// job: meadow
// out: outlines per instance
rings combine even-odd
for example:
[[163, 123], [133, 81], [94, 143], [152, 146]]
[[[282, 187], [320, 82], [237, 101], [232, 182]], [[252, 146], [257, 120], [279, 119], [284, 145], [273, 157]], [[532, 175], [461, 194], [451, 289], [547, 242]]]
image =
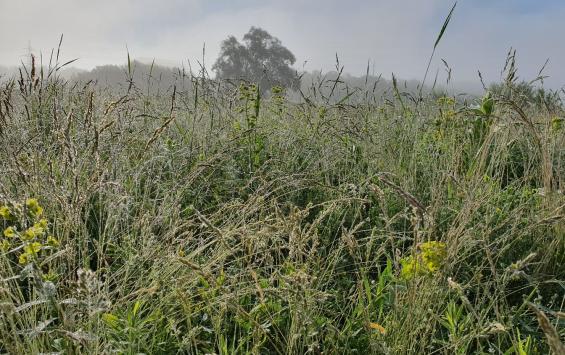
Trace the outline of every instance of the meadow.
[[565, 143], [564, 110], [558, 95], [525, 96], [516, 81], [513, 64], [497, 91], [475, 100], [429, 92], [411, 94], [395, 83], [387, 93], [375, 98], [368, 86], [353, 97], [332, 98], [333, 93], [346, 90], [339, 81], [319, 83], [293, 101], [282, 87], [263, 94], [255, 86], [213, 80], [204, 75], [185, 74], [181, 79], [188, 84], [163, 91], [141, 90], [127, 77], [133, 69], [124, 68], [124, 85], [111, 91], [90, 82], [74, 83], [60, 79], [55, 68], [24, 67], [19, 78], [3, 81], [0, 96], [0, 353], [121, 354], [368, 354], [532, 354], [563, 353], [565, 332]]

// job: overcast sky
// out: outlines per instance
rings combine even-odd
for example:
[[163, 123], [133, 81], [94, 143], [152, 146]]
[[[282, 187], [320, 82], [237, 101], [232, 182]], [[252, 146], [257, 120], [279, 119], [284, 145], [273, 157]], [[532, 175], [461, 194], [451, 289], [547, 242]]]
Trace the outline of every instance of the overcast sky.
[[[329, 70], [334, 67], [336, 51], [347, 73], [364, 74], [369, 60], [372, 72], [389, 77], [392, 72], [405, 79], [421, 79], [436, 36], [453, 2], [449, 0], [277, 0], [158, 0], [0, 0], [0, 65], [14, 65], [23, 59], [30, 45], [34, 52], [48, 56], [50, 49], [57, 46], [60, 33], [64, 34], [63, 59], [79, 58], [75, 66], [88, 69], [104, 64], [122, 64], [126, 62], [126, 45], [134, 58], [179, 65], [202, 57], [202, 47], [206, 43], [206, 64], [210, 66], [218, 54], [221, 41], [231, 34], [239, 38], [252, 26], [262, 27], [281, 40], [297, 57], [296, 68]], [[551, 59], [545, 73], [552, 77], [546, 82], [555, 89], [565, 83], [565, 0], [460, 0], [448, 30], [439, 46], [432, 69], [432, 77], [438, 69], [443, 73], [442, 57], [451, 65], [455, 80], [478, 82], [477, 69], [482, 71], [487, 81], [499, 80], [507, 51], [511, 46], [517, 49], [519, 74], [526, 79], [533, 79], [546, 60]]]

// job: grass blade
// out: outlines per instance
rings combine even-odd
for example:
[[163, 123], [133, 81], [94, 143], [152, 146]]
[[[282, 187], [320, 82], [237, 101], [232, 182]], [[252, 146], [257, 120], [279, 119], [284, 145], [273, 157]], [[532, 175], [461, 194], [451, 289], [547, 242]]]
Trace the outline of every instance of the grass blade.
[[445, 32], [447, 28], [452, 16], [457, 4], [457, 2], [455, 2], [448, 15], [446, 19], [434, 44], [434, 45], [431, 56], [430, 56], [424, 77], [421, 84], [418, 97], [419, 97], [419, 101], [422, 101], [422, 92], [431, 64], [435, 51]]
[[457, 4], [457, 2], [455, 2], [446, 19], [445, 19], [444, 23], [436, 40], [434, 44], [434, 50], [435, 50], [442, 38], [448, 26], [452, 16]]

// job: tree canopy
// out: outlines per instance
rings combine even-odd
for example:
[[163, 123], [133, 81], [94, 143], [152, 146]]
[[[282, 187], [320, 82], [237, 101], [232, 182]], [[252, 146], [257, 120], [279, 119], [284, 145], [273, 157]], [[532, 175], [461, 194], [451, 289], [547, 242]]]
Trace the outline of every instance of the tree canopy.
[[244, 35], [242, 44], [232, 35], [222, 42], [221, 51], [219, 56], [212, 68], [216, 73], [217, 77], [227, 79], [246, 80], [258, 84], [262, 90], [268, 90], [274, 86], [279, 85], [285, 87], [290, 87], [298, 83], [298, 81], [295, 71], [291, 66], [295, 63], [296, 59], [294, 55], [290, 50], [283, 46], [280, 40], [261, 28], [251, 27], [248, 33]]

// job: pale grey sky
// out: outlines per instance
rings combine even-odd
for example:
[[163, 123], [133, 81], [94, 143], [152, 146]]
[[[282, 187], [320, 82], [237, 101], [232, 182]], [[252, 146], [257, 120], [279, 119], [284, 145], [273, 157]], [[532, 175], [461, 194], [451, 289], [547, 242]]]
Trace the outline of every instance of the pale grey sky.
[[[29, 44], [35, 53], [41, 51], [47, 58], [51, 48], [56, 47], [60, 34], [64, 34], [63, 59], [79, 58], [75, 66], [88, 69], [104, 64], [123, 64], [126, 60], [126, 45], [134, 58], [149, 60], [155, 58], [162, 63], [172, 65], [201, 58], [203, 44], [206, 43], [206, 65], [211, 66], [219, 51], [221, 41], [231, 34], [240, 38], [252, 26], [262, 27], [281, 40], [297, 57], [296, 69], [313, 69], [332, 70], [337, 52], [346, 72], [363, 75], [369, 60], [373, 71], [389, 77], [392, 72], [405, 79], [421, 79], [436, 36], [453, 2], [448, 0], [303, 0], [262, 1], [256, 0], [96, 0], [0, 0], [0, 65], [15, 65], [23, 59]], [[478, 82], [477, 70], [481, 70], [488, 82], [499, 79], [507, 51], [511, 46], [517, 49], [519, 74], [526, 79], [534, 78], [546, 59], [551, 59], [545, 73], [552, 77], [546, 82], [555, 89], [565, 83], [565, 0], [460, 0], [449, 28], [438, 49], [432, 68], [432, 78], [438, 68], [443, 73], [442, 57], [451, 65], [455, 80]]]

